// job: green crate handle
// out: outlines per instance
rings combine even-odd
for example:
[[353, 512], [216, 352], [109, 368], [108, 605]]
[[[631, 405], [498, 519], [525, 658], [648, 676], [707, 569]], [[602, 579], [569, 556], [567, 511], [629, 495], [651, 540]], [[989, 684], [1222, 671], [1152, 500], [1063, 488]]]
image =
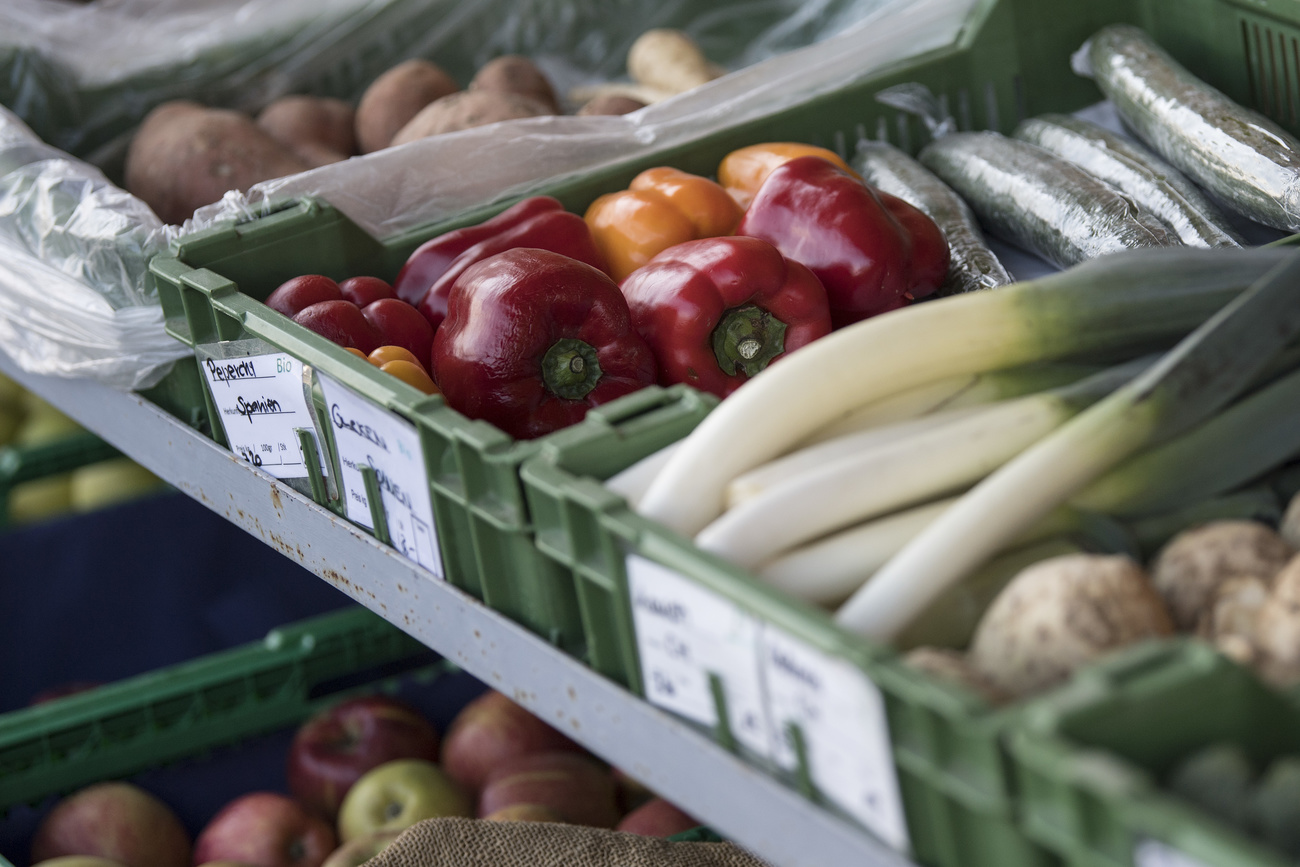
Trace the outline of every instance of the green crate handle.
[[105, 779], [116, 778], [298, 723], [323, 707], [361, 691], [390, 688], [399, 674], [417, 672], [434, 676], [449, 669], [427, 647], [361, 605], [350, 607], [273, 630], [262, 640], [0, 716], [0, 811]]

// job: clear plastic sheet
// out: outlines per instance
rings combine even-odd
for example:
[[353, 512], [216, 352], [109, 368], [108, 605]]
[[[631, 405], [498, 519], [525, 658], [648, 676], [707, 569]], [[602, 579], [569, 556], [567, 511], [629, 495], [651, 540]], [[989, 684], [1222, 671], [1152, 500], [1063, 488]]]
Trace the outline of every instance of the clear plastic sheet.
[[118, 387], [136, 389], [155, 384], [171, 362], [189, 352], [164, 332], [161, 307], [144, 282], [150, 257], [165, 250], [176, 229], [165, 225], [141, 202], [113, 185], [96, 169], [43, 144], [10, 113], [0, 107], [0, 166], [9, 170], [0, 177], [0, 346], [26, 370], [38, 373], [89, 377]]
[[373, 236], [384, 239], [499, 198], [528, 194], [550, 180], [687, 142], [719, 127], [736, 125], [792, 107], [817, 94], [833, 91], [887, 64], [954, 42], [972, 0], [891, 0], [838, 35], [742, 69], [669, 100], [623, 116], [559, 116], [522, 119], [430, 138], [255, 186], [246, 195], [230, 194], [220, 203], [198, 210], [193, 226], [206, 227], [227, 219], [247, 219], [264, 213], [285, 199], [311, 195], [327, 200]]
[[[0, 341], [22, 367], [33, 372], [90, 377], [120, 388], [147, 388], [188, 350], [164, 333], [160, 306], [144, 280], [148, 261], [180, 233], [261, 214], [286, 198], [309, 195], [331, 202], [376, 237], [384, 238], [507, 196], [526, 193], [553, 178], [680, 144], [718, 128], [780, 111], [818, 93], [837, 89], [889, 63], [954, 42], [974, 0], [787, 0], [708, 5], [692, 2], [518, 0], [513, 3], [404, 0], [107, 0], [82, 8], [50, 0], [6, 0], [0, 15], [0, 69], [16, 55], [68, 64], [80, 99], [92, 82], [115, 87], [106, 104], [73, 107], [119, 112], [104, 129], [142, 114], [163, 90], [135, 85], [186, 56], [204, 76], [215, 55], [225, 57], [230, 76], [246, 75], [248, 105], [288, 91], [330, 91], [296, 86], [331, 68], [363, 65], [360, 56], [374, 48], [365, 25], [393, 34], [394, 15], [422, 13], [420, 38], [473, 44], [476, 61], [512, 50], [563, 58], [575, 76], [615, 77], [631, 40], [648, 26], [685, 24], [714, 60], [745, 69], [628, 116], [532, 118], [428, 139], [263, 184], [202, 209], [183, 228], [165, 226], [139, 201], [113, 186], [99, 170], [41, 142], [14, 114], [0, 109]], [[355, 64], [318, 56], [305, 68], [287, 47], [245, 65], [244, 39], [272, 39], [276, 23], [294, 19], [301, 43], [330, 38]], [[34, 74], [16, 107], [32, 110], [55, 91]], [[104, 29], [116, 15], [125, 41], [118, 44], [78, 16], [96, 7]], [[416, 52], [409, 41], [382, 55], [375, 73]], [[711, 47], [713, 38], [738, 46], [734, 30], [744, 25], [743, 49], [725, 57]], [[90, 119], [81, 130], [91, 135], [99, 121]], [[825, 36], [817, 46], [787, 50]], [[134, 16], [139, 33], [124, 26]]]

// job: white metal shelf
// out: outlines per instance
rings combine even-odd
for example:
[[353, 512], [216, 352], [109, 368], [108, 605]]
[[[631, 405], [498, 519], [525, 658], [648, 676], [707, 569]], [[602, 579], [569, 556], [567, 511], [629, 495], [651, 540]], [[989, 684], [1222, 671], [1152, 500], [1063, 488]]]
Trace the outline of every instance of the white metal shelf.
[[119, 392], [90, 381], [30, 375], [0, 352], [0, 369], [172, 485], [285, 555], [525, 707], [775, 867], [910, 867], [911, 862], [854, 824], [816, 806], [794, 790], [740, 760], [693, 727], [651, 706], [451, 585], [442, 582], [359, 529], [244, 462], [137, 395]]

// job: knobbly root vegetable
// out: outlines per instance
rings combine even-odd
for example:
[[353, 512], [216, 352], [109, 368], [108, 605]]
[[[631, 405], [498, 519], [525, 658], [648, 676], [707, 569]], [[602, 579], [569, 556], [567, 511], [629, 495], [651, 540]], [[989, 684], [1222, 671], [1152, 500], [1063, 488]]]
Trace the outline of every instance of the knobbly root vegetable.
[[174, 224], [183, 223], [198, 208], [217, 201], [229, 190], [247, 191], [254, 183], [306, 171], [309, 165], [262, 130], [248, 117], [236, 111], [209, 109], [190, 102], [173, 102], [157, 107], [145, 119], [129, 146], [125, 167], [125, 188], [149, 205], [162, 220]]
[[917, 647], [907, 653], [901, 661], [910, 668], [922, 672], [942, 681], [962, 687], [982, 697], [992, 705], [1002, 704], [1009, 697], [973, 667], [965, 654], [952, 649], [931, 647]]
[[1183, 632], [1197, 629], [1201, 618], [1207, 613], [1219, 587], [1231, 577], [1240, 575], [1257, 576], [1269, 583], [1295, 552], [1277, 533], [1265, 525], [1250, 521], [1218, 521], [1178, 534], [1157, 556], [1152, 565], [1152, 582], [1171, 612], [1176, 626]]
[[391, 145], [396, 146], [427, 137], [514, 119], [547, 115], [552, 113], [545, 105], [530, 97], [519, 94], [477, 90], [457, 92], [441, 98], [427, 105], [393, 136]]
[[351, 105], [343, 100], [302, 95], [291, 95], [273, 101], [258, 116], [256, 122], [258, 126], [309, 164], [319, 165], [348, 158], [356, 152], [355, 112]]
[[1048, 559], [1021, 571], [995, 600], [976, 629], [969, 656], [974, 668], [996, 687], [1017, 698], [1033, 694], [1065, 680], [1073, 671], [1110, 651], [1150, 638], [1173, 634], [1173, 626], [1164, 604], [1139, 565], [1124, 556], [1078, 554]]
[[551, 114], [561, 113], [554, 89], [545, 75], [531, 59], [517, 55], [507, 55], [492, 60], [479, 69], [468, 86], [467, 90], [517, 94], [529, 97], [546, 106]]
[[437, 100], [461, 90], [453, 78], [434, 64], [418, 58], [398, 64], [381, 75], [363, 93], [356, 112], [356, 139], [361, 153], [370, 153], [388, 147], [397, 133], [426, 106]]
[[1283, 539], [1294, 548], [1300, 549], [1300, 494], [1292, 498], [1280, 523], [1279, 532]]
[[636, 82], [676, 93], [684, 92], [706, 83], [724, 74], [725, 70], [709, 62], [693, 39], [681, 31], [668, 29], [653, 29], [645, 32], [635, 41], [629, 50], [627, 67], [629, 74]]
[[579, 116], [610, 115], [620, 115], [627, 114], [645, 107], [647, 103], [628, 95], [617, 93], [608, 93], [596, 96], [586, 101], [576, 113]]
[[1291, 559], [1275, 577], [1272, 594], [1260, 608], [1256, 622], [1255, 643], [1261, 656], [1256, 668], [1266, 680], [1279, 686], [1291, 686], [1300, 681], [1300, 554]]
[[1217, 587], [1209, 605], [1199, 620], [1197, 633], [1212, 643], [1225, 655], [1244, 665], [1255, 664], [1258, 653], [1255, 643], [1260, 614], [1270, 597], [1269, 578], [1251, 575], [1236, 575], [1229, 578]]

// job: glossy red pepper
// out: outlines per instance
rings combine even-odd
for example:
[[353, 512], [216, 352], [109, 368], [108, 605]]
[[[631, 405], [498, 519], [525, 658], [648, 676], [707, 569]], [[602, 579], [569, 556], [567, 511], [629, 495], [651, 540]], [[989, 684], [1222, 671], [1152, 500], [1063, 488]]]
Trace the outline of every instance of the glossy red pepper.
[[724, 398], [779, 357], [831, 332], [826, 291], [808, 268], [783, 256], [773, 245], [756, 238], [732, 236], [689, 241], [667, 248], [634, 272], [621, 284], [636, 330], [649, 343], [659, 363], [659, 382], [665, 385], [682, 382]]
[[476, 262], [506, 250], [521, 247], [545, 249], [579, 260], [608, 273], [604, 256], [598, 249], [585, 222], [580, 216], [565, 211], [559, 201], [551, 197], [537, 196], [523, 200], [490, 220], [441, 235], [426, 242], [411, 254], [394, 283], [397, 296], [415, 305], [436, 330], [446, 316], [448, 294], [452, 285], [462, 272]]
[[544, 249], [514, 248], [470, 265], [451, 286], [446, 320], [436, 333], [432, 354], [435, 378], [448, 404], [469, 417], [489, 421], [517, 439], [534, 438], [582, 420], [588, 409], [655, 382], [655, 359], [648, 345], [632, 328], [626, 301], [611, 278], [588, 264]]
[[834, 326], [840, 327], [904, 305], [934, 292], [945, 278], [949, 260], [948, 245], [940, 230], [924, 213], [896, 197], [873, 188], [820, 157], [806, 156], [788, 161], [772, 171], [758, 191], [736, 232], [770, 241], [786, 256], [804, 264], [821, 280], [827, 292]]

